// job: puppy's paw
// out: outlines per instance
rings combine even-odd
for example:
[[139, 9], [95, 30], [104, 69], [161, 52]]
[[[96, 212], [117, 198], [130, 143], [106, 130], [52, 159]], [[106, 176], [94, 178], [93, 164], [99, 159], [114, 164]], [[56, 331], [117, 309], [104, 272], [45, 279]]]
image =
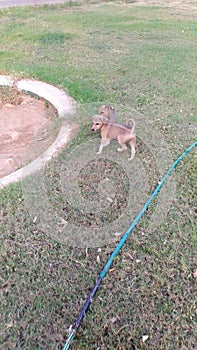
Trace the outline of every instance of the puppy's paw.
[[98, 151], [96, 154], [99, 155], [102, 153]]
[[123, 152], [125, 150], [121, 148], [117, 148], [118, 153], [119, 152]]
[[128, 161], [130, 161], [134, 159], [134, 156], [130, 156], [132, 157], [128, 158]]

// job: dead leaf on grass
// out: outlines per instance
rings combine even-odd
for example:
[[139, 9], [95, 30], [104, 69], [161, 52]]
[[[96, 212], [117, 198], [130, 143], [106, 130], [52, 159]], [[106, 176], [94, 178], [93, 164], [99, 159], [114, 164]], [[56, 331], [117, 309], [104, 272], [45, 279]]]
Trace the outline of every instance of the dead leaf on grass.
[[97, 255], [97, 259], [96, 259], [98, 264], [100, 264], [101, 260], [100, 261], [100, 257], [101, 256]]
[[150, 337], [147, 335], [143, 335], [142, 337], [142, 341], [145, 342], [146, 342], [146, 340]]
[[196, 278], [197, 278], [197, 269], [196, 269], [193, 274], [193, 277]]
[[110, 320], [113, 324], [117, 322], [119, 319], [118, 317], [112, 317]]

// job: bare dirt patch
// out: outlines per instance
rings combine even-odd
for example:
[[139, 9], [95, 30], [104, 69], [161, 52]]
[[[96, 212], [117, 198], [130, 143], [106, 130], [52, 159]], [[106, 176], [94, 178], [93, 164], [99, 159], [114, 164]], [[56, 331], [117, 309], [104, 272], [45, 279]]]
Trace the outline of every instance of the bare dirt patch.
[[193, 13], [197, 14], [197, 1], [195, 0], [153, 0], [137, 0], [132, 4], [135, 6], [158, 6], [174, 8], [181, 11], [181, 12], [185, 11], [195, 14]]
[[34, 143], [34, 156], [38, 156], [41, 152], [45, 148], [52, 143], [56, 136], [57, 132], [49, 132], [52, 121], [56, 117], [55, 109], [45, 101], [40, 99], [36, 99], [30, 96], [21, 94], [16, 96], [12, 92], [10, 102], [1, 97], [0, 120], [0, 178], [7, 175], [21, 167], [24, 166], [27, 156], [26, 152], [33, 139], [36, 139]]
[[197, 1], [195, 0], [164, 0], [135, 0], [137, 1], [133, 3], [136, 5], [140, 5], [141, 6], [146, 5], [144, 6], [151, 5], [158, 6], [175, 7], [177, 8], [190, 10], [195, 9], [197, 10]]

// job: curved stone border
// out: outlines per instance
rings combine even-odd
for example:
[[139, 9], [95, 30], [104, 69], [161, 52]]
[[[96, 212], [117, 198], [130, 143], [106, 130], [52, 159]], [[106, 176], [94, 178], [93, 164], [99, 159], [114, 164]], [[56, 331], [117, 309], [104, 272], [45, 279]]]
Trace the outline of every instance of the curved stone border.
[[[74, 100], [70, 97], [63, 91], [52, 85], [40, 81], [24, 79], [23, 80], [15, 81], [9, 76], [5, 75], [0, 75], [0, 85], [14, 87], [21, 91], [27, 91], [37, 95], [43, 98], [52, 104], [57, 110], [59, 117], [66, 117], [66, 115], [74, 115], [76, 109], [76, 105]], [[11, 183], [17, 182], [22, 180], [25, 176], [29, 175], [38, 170], [42, 168], [52, 157], [56, 155], [61, 148], [65, 146], [69, 139], [72, 129], [67, 126], [62, 126], [55, 140], [51, 146], [40, 156], [25, 166], [14, 172], [4, 177], [0, 178], [0, 189], [1, 189]]]

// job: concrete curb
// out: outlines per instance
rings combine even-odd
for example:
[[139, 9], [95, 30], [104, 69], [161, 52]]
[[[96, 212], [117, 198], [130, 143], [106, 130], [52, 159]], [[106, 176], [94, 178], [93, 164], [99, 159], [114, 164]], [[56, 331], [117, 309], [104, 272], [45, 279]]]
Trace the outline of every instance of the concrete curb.
[[0, 75], [0, 85], [5, 86], [10, 86], [10, 87], [14, 86], [14, 81], [10, 76], [4, 75]]
[[[15, 82], [10, 76], [0, 75], [0, 85], [13, 87], [16, 86], [18, 90], [23, 91], [27, 91], [37, 95], [45, 99], [53, 105], [57, 109], [59, 117], [65, 117], [66, 121], [66, 115], [74, 115], [76, 111], [76, 105], [75, 101], [64, 92], [56, 87], [41, 81], [27, 80], [20, 80]], [[47, 162], [51, 160], [58, 152], [61, 149], [66, 145], [68, 141], [72, 131], [72, 129], [67, 126], [63, 125], [60, 130], [55, 140], [51, 146], [39, 157], [34, 160], [24, 167], [4, 177], [0, 178], [0, 189], [1, 189], [11, 183], [17, 182], [21, 180], [28, 175], [30, 175], [45, 166]]]
[[26, 91], [31, 92], [43, 98], [48, 101], [57, 109], [59, 117], [64, 117], [67, 113], [72, 114], [74, 114], [75, 110], [74, 100], [67, 96], [64, 91], [59, 89], [56, 87], [41, 81], [27, 80], [21, 80], [17, 82], [16, 82], [15, 86], [21, 91]]

